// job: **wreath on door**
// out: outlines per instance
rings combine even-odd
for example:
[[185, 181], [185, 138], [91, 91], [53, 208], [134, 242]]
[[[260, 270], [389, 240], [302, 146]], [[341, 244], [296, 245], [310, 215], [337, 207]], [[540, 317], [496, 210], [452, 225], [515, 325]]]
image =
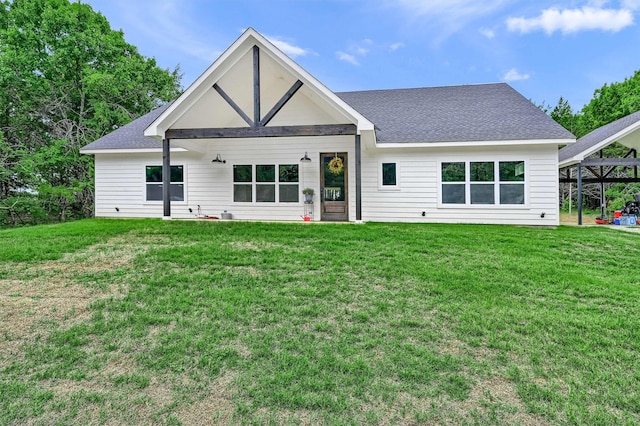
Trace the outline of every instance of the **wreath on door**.
[[336, 155], [335, 157], [330, 160], [328, 164], [328, 168], [331, 173], [335, 175], [338, 175], [343, 172], [344, 168], [344, 164], [341, 158]]

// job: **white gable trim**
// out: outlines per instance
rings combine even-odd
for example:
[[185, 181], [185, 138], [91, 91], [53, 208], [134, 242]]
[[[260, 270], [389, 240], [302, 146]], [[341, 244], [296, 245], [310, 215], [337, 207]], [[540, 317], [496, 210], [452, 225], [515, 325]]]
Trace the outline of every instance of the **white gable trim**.
[[252, 28], [249, 28], [226, 50], [222, 54], [179, 98], [147, 127], [144, 132], [144, 136], [162, 139], [169, 128], [206, 93], [252, 46], [256, 45], [265, 53], [275, 59], [278, 63], [300, 79], [306, 87], [340, 111], [349, 122], [356, 125], [358, 134], [362, 132], [373, 132], [375, 126], [371, 122], [337, 96], [319, 81], [287, 56], [268, 40]]

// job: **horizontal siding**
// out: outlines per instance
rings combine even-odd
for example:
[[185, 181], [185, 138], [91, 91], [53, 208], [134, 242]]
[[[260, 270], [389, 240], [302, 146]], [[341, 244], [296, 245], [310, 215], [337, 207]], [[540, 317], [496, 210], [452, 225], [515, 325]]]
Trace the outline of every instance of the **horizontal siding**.
[[[186, 201], [182, 203], [172, 203], [172, 218], [194, 218], [200, 205], [202, 214], [217, 216], [226, 211], [232, 214], [235, 220], [301, 220], [304, 210], [302, 193], [298, 203], [234, 203], [232, 199], [233, 164], [300, 164], [299, 188], [313, 187], [318, 194], [320, 190], [319, 153], [324, 152], [348, 152], [349, 206], [350, 220], [355, 221], [355, 174], [354, 136], [335, 137], [271, 138], [214, 140], [202, 140], [205, 153], [171, 153], [171, 164], [184, 164], [186, 176]], [[162, 203], [148, 203], [144, 201], [145, 193], [144, 166], [161, 164], [161, 155], [155, 154], [110, 155], [96, 154], [96, 216], [107, 217], [162, 217], [163, 211]], [[301, 164], [300, 159], [306, 152], [313, 160], [310, 164]], [[227, 164], [215, 164], [210, 162], [219, 153]], [[319, 204], [314, 215], [318, 218]]]
[[[544, 145], [490, 148], [474, 148], [451, 150], [442, 149], [384, 150], [367, 150], [363, 156], [363, 220], [370, 221], [440, 222], [447, 223], [479, 223], [557, 225], [559, 221], [558, 206], [558, 186], [557, 147]], [[438, 164], [443, 161], [494, 161], [525, 160], [527, 164], [527, 207], [509, 208], [500, 206], [451, 208], [439, 206]], [[397, 162], [399, 190], [379, 190], [379, 168], [381, 162]], [[545, 218], [539, 217], [544, 212]]]
[[[449, 223], [491, 223], [555, 225], [559, 222], [557, 151], [555, 146], [541, 146], [488, 148], [400, 150], [378, 149], [371, 146], [365, 147], [362, 153], [362, 214], [365, 221], [440, 222]], [[348, 152], [349, 220], [355, 221], [355, 157], [353, 136], [334, 137], [275, 138], [200, 140], [202, 153], [187, 152], [171, 153], [171, 163], [185, 165], [186, 201], [172, 204], [172, 218], [195, 218], [199, 205], [202, 214], [219, 216], [224, 211], [230, 212], [236, 220], [300, 220], [304, 210], [302, 194], [299, 203], [236, 203], [232, 202], [233, 164], [300, 164], [300, 189], [311, 186], [319, 195], [320, 185], [319, 153], [324, 152]], [[489, 161], [502, 160], [525, 160], [527, 164], [527, 206], [521, 208], [489, 207], [446, 208], [439, 206], [438, 164], [442, 161]], [[163, 203], [145, 203], [144, 166], [162, 164], [161, 154], [96, 154], [96, 217], [163, 217]], [[380, 162], [396, 162], [398, 166], [398, 190], [384, 190], [378, 189]], [[210, 161], [219, 153], [227, 164], [216, 164]], [[306, 151], [312, 159], [311, 163], [301, 164], [300, 159]], [[319, 219], [319, 196], [315, 196], [315, 220]], [[543, 211], [546, 218], [539, 218]]]

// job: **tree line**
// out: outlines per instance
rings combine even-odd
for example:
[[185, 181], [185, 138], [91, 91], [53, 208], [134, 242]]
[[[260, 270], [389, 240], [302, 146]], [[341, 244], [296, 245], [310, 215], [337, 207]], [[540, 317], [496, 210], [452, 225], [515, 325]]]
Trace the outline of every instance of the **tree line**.
[[135, 47], [125, 41], [122, 31], [112, 30], [106, 18], [88, 5], [67, 0], [0, 0], [0, 226], [60, 221], [91, 216], [93, 212], [93, 157], [79, 154], [81, 147], [163, 104], [176, 98], [181, 91], [179, 68], [169, 70], [160, 68], [154, 59], [141, 55]]

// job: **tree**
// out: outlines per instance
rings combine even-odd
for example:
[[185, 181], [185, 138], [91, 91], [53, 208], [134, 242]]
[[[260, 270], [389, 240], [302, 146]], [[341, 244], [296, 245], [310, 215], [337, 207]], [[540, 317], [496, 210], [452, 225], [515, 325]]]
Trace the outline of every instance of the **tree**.
[[560, 97], [557, 105], [553, 108], [549, 114], [551, 118], [552, 118], [566, 129], [571, 132], [575, 134], [576, 130], [576, 118], [570, 105], [569, 102], [562, 97]]
[[[176, 97], [180, 90], [180, 77], [178, 67], [172, 71], [159, 68], [154, 59], [142, 56], [135, 47], [127, 43], [122, 32], [112, 30], [106, 18], [88, 5], [61, 0], [0, 0], [0, 142], [4, 152], [0, 157], [0, 199], [5, 200], [16, 198], [35, 199], [45, 218], [62, 220], [91, 215], [93, 202], [92, 180], [92, 159], [78, 154], [81, 147]], [[38, 217], [22, 210], [23, 220], [32, 221]], [[16, 218], [5, 214], [3, 222], [16, 223]]]

